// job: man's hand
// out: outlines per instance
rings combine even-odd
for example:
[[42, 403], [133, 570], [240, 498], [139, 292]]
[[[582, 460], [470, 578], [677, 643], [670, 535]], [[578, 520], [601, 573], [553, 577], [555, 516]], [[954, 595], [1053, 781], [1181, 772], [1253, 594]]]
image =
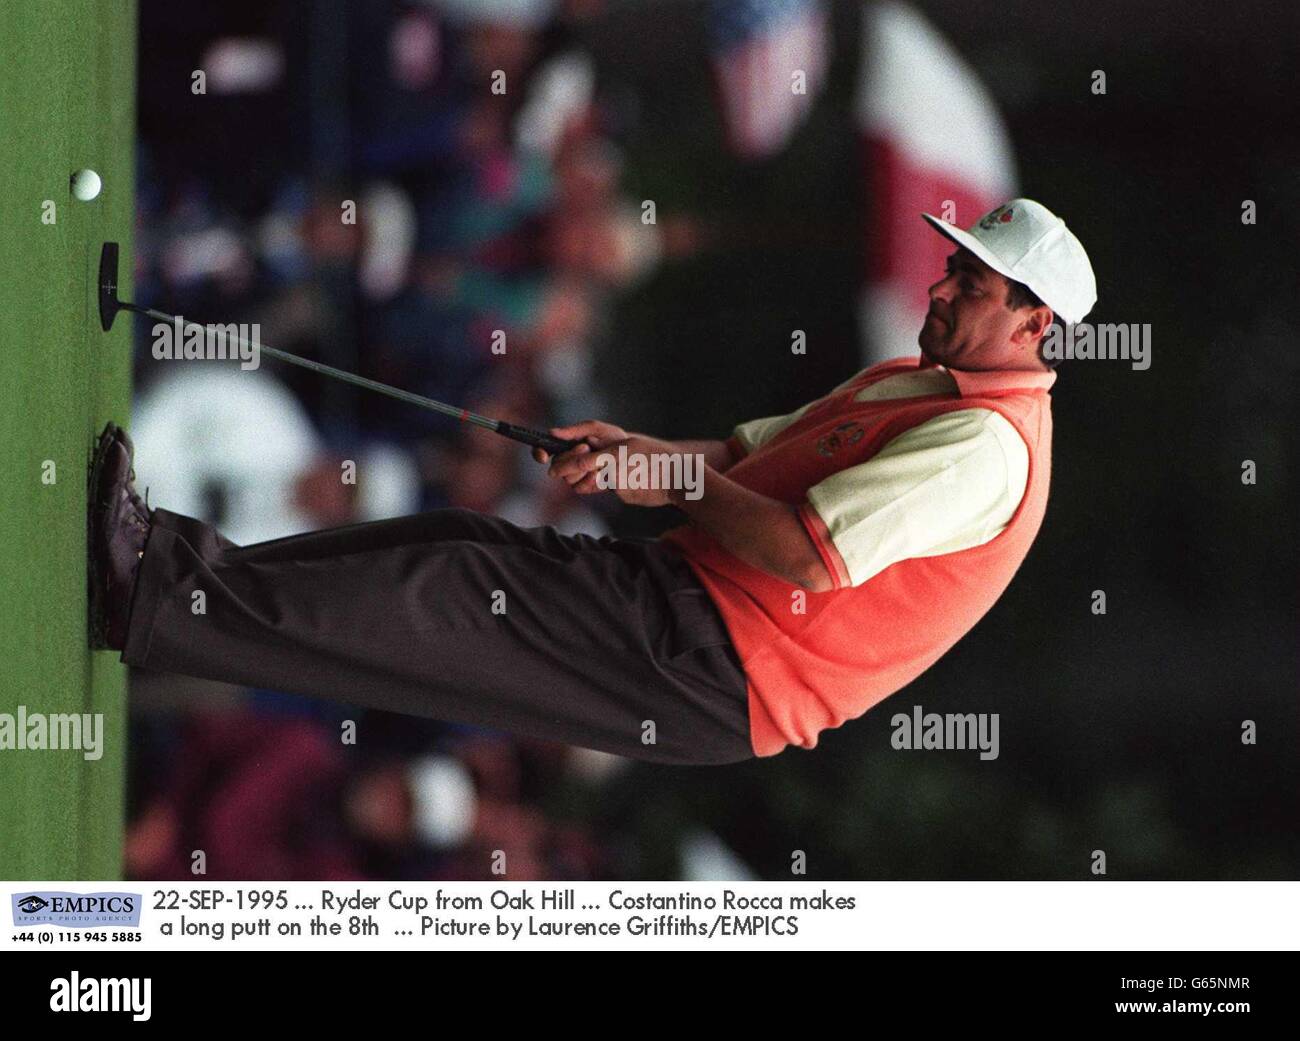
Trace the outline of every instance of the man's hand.
[[[579, 494], [590, 494], [611, 489], [624, 503], [646, 507], [670, 505], [670, 488], [624, 488], [618, 480], [618, 468], [621, 454], [625, 467], [642, 466], [646, 473], [658, 473], [665, 459], [681, 451], [674, 444], [640, 434], [631, 434], [614, 425], [593, 420], [550, 431], [556, 436], [572, 440], [581, 439], [586, 443], [556, 457], [550, 464], [550, 474], [563, 480]], [[598, 481], [602, 469], [609, 473], [611, 480], [603, 485]], [[544, 463], [547, 459], [547, 453], [535, 449], [534, 456]]]
[[[556, 461], [573, 456], [575, 451], [590, 447], [601, 448], [607, 445], [628, 438], [627, 432], [617, 425], [595, 420], [587, 420], [567, 427], [555, 427], [550, 429], [551, 434], [564, 440], [577, 440], [584, 441], [585, 445], [556, 457]], [[541, 463], [551, 462], [550, 454], [539, 448], [534, 448], [532, 453], [535, 460]], [[555, 473], [553, 465], [551, 472]]]

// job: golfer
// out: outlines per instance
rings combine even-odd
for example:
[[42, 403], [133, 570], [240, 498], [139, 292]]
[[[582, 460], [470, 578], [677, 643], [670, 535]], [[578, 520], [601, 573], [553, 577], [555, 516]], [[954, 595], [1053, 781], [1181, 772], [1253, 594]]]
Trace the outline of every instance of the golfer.
[[133, 489], [130, 440], [111, 424], [97, 447], [91, 481], [91, 643], [120, 650], [127, 664], [519, 733], [666, 764], [722, 764], [816, 745], [820, 732], [856, 718], [929, 668], [991, 608], [1020, 566], [1042, 522], [1050, 482], [1052, 366], [1040, 347], [1052, 320], [1081, 321], [1096, 302], [1095, 280], [1086, 253], [1062, 221], [1036, 201], [1015, 198], [964, 230], [925, 214], [956, 247], [930, 293], [917, 357], [876, 364], [792, 414], [741, 423], [726, 441], [666, 442], [591, 420], [552, 433], [585, 443], [549, 461], [551, 474], [581, 494], [599, 492], [615, 458], [655, 470], [672, 457], [703, 457], [702, 488], [618, 487], [623, 502], [683, 509], [688, 522], [656, 540], [564, 536], [549, 528], [525, 530], [475, 511], [445, 510], [238, 546], [201, 521], [145, 505]]

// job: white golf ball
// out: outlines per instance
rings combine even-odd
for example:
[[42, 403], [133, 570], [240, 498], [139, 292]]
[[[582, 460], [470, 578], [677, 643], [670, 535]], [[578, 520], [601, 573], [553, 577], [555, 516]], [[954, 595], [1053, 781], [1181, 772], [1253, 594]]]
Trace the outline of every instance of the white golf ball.
[[71, 187], [73, 195], [80, 201], [91, 201], [99, 195], [102, 187], [101, 177], [93, 169], [82, 169], [73, 174], [71, 180]]

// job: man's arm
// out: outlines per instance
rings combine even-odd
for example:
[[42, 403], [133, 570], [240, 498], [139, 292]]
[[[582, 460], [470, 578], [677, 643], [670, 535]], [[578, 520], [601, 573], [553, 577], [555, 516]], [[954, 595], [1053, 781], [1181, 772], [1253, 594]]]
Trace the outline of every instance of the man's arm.
[[[597, 448], [627, 440], [631, 435], [620, 427], [600, 421], [589, 420], [572, 426], [551, 428], [551, 435], [568, 440], [584, 440], [590, 445]], [[721, 473], [730, 468], [735, 461], [730, 449], [724, 440], [682, 440], [662, 442], [671, 446], [673, 453], [688, 455], [700, 455], [704, 457], [705, 464]], [[540, 449], [534, 449], [533, 454], [537, 462], [550, 463], [549, 454]]]
[[834, 588], [834, 582], [795, 507], [760, 494], [732, 481], [709, 466], [705, 471], [703, 493], [698, 499], [686, 499], [684, 490], [674, 489], [668, 493], [671, 502], [687, 513], [691, 520], [737, 557], [762, 571], [813, 592], [825, 592]]
[[706, 466], [722, 473], [729, 469], [735, 460], [725, 441], [717, 440], [686, 440], [667, 442], [672, 445], [675, 452], [686, 455], [702, 455]]
[[[564, 480], [580, 494], [590, 494], [603, 490], [596, 481], [603, 457], [616, 455], [621, 446], [629, 459], [637, 455], [653, 458], [687, 453], [705, 456], [702, 494], [688, 500], [683, 489], [613, 489], [623, 502], [644, 506], [676, 505], [728, 550], [747, 563], [771, 575], [814, 592], [830, 591], [835, 585], [795, 507], [760, 494], [729, 480], [710, 460], [731, 464], [731, 452], [723, 441], [668, 442], [626, 432], [610, 424], [591, 421], [551, 431], [555, 436], [587, 442], [555, 458], [550, 467], [551, 474]], [[540, 461], [547, 461], [545, 453], [535, 452]]]

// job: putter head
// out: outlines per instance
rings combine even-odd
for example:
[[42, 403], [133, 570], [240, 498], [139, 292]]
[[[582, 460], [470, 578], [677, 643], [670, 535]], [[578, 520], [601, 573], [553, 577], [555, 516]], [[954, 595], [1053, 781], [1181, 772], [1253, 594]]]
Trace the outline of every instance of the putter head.
[[123, 306], [117, 296], [118, 287], [117, 282], [119, 259], [119, 248], [116, 242], [105, 242], [102, 247], [100, 260], [98, 284], [99, 290], [99, 314], [103, 331], [110, 332], [117, 313]]

